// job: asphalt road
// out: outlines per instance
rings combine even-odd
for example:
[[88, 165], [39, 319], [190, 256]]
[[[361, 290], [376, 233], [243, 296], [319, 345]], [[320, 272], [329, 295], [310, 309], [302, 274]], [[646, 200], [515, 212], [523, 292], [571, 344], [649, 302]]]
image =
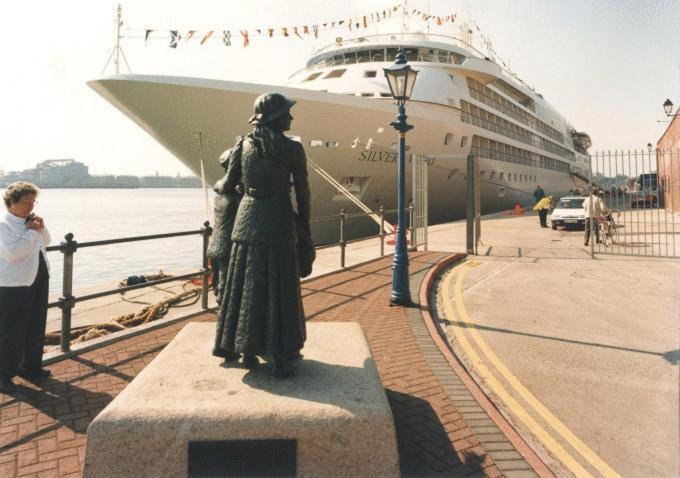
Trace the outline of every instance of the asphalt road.
[[538, 229], [536, 216], [483, 222], [484, 252], [452, 270], [440, 283], [439, 309], [449, 322], [445, 327], [454, 349], [499, 407], [560, 476], [677, 477], [679, 469], [679, 396], [678, 363], [680, 356], [680, 262], [676, 259], [648, 259], [606, 256], [590, 260], [581, 231]]

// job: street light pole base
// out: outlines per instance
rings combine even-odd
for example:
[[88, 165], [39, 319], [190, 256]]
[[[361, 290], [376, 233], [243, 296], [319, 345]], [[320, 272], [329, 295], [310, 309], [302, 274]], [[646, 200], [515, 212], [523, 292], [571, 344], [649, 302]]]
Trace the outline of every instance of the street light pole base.
[[400, 299], [392, 298], [390, 300], [390, 307], [398, 306], [409, 307], [413, 306], [413, 303], [410, 298], [398, 298]]

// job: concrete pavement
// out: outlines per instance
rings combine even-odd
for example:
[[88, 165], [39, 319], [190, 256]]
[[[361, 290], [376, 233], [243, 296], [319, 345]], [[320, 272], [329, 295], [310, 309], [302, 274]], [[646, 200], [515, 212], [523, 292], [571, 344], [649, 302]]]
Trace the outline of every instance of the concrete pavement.
[[[680, 260], [598, 255], [594, 261], [582, 244], [584, 232], [540, 229], [536, 216], [489, 219], [482, 224], [482, 255], [468, 257], [466, 262], [440, 275], [438, 311], [443, 328], [456, 353], [493, 400], [558, 475], [584, 474], [593, 476], [676, 477], [679, 469], [678, 374], [680, 319]], [[444, 249], [450, 241], [461, 248], [460, 237], [464, 237], [464, 224], [448, 226], [433, 234], [431, 248]]]

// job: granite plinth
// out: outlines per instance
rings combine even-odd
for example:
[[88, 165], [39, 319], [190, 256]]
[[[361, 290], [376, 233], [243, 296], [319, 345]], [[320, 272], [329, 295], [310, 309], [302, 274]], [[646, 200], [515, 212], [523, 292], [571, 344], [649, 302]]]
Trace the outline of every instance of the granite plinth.
[[282, 380], [272, 377], [265, 365], [250, 371], [237, 364], [222, 365], [222, 360], [211, 355], [215, 329], [213, 323], [193, 323], [187, 325], [175, 338], [92, 422], [88, 428], [84, 477], [186, 477], [189, 473], [189, 448], [234, 443], [295, 443], [295, 476], [352, 476], [392, 477], [399, 475], [398, 452], [393, 417], [363, 330], [357, 323], [309, 323], [303, 360], [294, 363], [295, 376]]

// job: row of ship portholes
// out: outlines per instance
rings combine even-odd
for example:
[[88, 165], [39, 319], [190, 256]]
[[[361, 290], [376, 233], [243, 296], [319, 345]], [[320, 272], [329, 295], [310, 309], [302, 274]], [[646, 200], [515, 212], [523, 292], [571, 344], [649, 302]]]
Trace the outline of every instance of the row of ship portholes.
[[[502, 171], [498, 176], [498, 181], [504, 181], [504, 180], [516, 182], [532, 183], [536, 183], [537, 179], [535, 175], [520, 174], [514, 173], [508, 173], [506, 177]], [[490, 173], [488, 180], [493, 181], [496, 177], [496, 171]], [[479, 173], [483, 180], [486, 172], [483, 171]]]
[[[534, 175], [521, 174], [513, 173], [507, 173], [507, 175], [503, 172], [497, 173], [496, 171], [492, 171], [488, 177], [486, 171], [480, 171], [480, 179], [492, 182], [496, 180], [500, 182], [505, 181], [509, 182], [532, 183], [536, 183], [538, 178]], [[459, 169], [454, 169], [449, 172], [448, 179], [451, 180], [455, 180]], [[466, 181], [466, 176], [464, 173], [461, 178]]]

